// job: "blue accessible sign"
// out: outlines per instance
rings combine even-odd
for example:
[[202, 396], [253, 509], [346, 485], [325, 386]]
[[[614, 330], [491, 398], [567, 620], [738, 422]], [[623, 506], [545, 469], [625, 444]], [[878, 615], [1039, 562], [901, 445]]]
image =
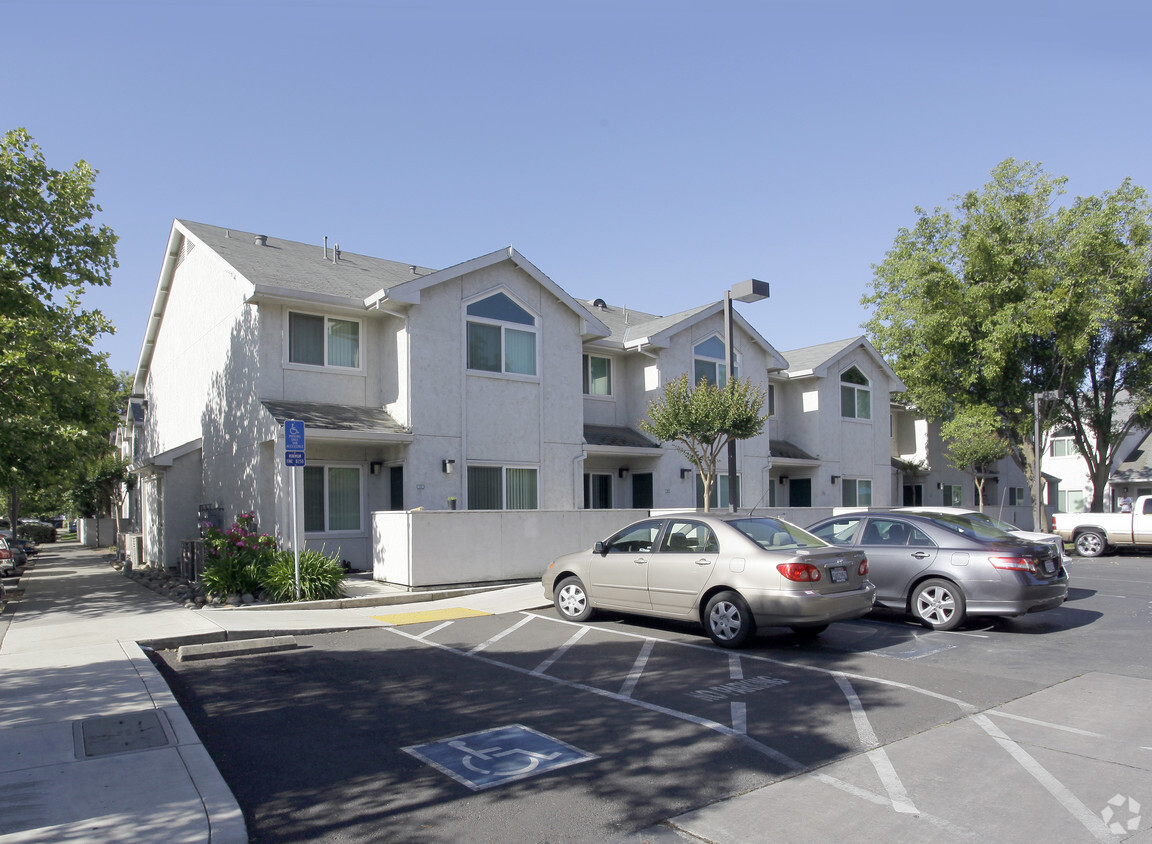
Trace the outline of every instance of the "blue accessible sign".
[[285, 436], [285, 465], [290, 466], [305, 466], [305, 425], [303, 421], [297, 420], [286, 420], [284, 424]]
[[404, 751], [436, 768], [474, 791], [488, 788], [598, 758], [566, 743], [519, 724], [514, 724], [427, 744], [405, 747]]

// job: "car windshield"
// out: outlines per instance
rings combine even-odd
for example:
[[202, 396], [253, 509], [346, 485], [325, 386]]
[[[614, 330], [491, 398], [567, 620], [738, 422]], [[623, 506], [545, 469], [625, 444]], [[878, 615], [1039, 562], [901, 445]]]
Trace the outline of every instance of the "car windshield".
[[726, 522], [731, 526], [767, 550], [790, 550], [801, 548], [827, 547], [827, 543], [810, 533], [784, 521], [770, 518], [745, 518], [732, 520]]
[[933, 514], [930, 519], [936, 524], [947, 529], [964, 536], [987, 540], [1000, 540], [1013, 538], [1005, 531], [983, 519], [973, 515]]

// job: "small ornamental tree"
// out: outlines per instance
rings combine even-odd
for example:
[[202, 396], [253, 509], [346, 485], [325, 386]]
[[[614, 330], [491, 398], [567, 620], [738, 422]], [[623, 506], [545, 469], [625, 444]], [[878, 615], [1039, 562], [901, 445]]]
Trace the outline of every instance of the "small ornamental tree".
[[686, 374], [666, 384], [662, 395], [649, 403], [648, 417], [639, 423], [640, 429], [662, 442], [670, 443], [697, 467], [703, 484], [705, 512], [710, 510], [709, 498], [716, 476], [716, 463], [730, 441], [748, 439], [761, 433], [767, 420], [761, 412], [767, 394], [764, 388], [746, 379], [730, 378], [722, 388], [703, 379], [693, 387]]
[[1009, 447], [1000, 429], [999, 419], [995, 409], [985, 406], [973, 406], [965, 409], [952, 419], [942, 425], [941, 433], [947, 443], [946, 450], [948, 459], [955, 467], [972, 475], [977, 489], [978, 509], [983, 513], [985, 470], [1009, 454]]

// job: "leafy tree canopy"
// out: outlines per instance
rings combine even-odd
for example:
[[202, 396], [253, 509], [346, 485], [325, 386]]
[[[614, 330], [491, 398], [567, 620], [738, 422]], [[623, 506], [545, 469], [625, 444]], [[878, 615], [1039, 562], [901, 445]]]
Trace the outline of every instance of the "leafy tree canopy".
[[91, 350], [97, 337], [114, 329], [100, 311], [82, 308], [81, 297], [87, 287], [109, 284], [115, 263], [115, 236], [107, 226], [96, 226], [90, 219], [101, 210], [93, 201], [95, 171], [83, 160], [67, 171], [51, 169], [25, 129], [8, 131], [0, 141], [0, 392], [6, 397], [0, 417], [0, 484], [9, 489], [34, 482], [44, 475], [75, 472], [80, 461], [98, 456], [105, 449], [116, 422], [113, 395], [115, 381], [104, 356]]
[[693, 386], [686, 374], [665, 384], [662, 395], [649, 403], [648, 417], [639, 423], [639, 428], [662, 442], [669, 442], [698, 468], [704, 487], [704, 507], [709, 510], [709, 498], [715, 478], [718, 457], [726, 448], [729, 441], [746, 439], [759, 435], [768, 419], [760, 413], [767, 395], [764, 388], [746, 379], [731, 378], [721, 387], [704, 380]]
[[[1060, 389], [1065, 395], [1063, 402], [1041, 403], [1042, 430], [1062, 420], [1080, 426], [1098, 476], [1105, 481], [1124, 429], [1140, 419], [1152, 395], [1148, 359], [1152, 344], [1150, 212], [1144, 191], [1126, 181], [1119, 190], [1057, 207], [1066, 179], [1048, 175], [1037, 165], [1008, 159], [997, 166], [984, 188], [955, 198], [954, 209], [916, 210], [916, 225], [900, 230], [884, 261], [875, 266], [870, 292], [861, 301], [874, 309], [866, 330], [909, 389], [907, 398], [932, 420], [947, 421], [975, 407], [993, 408], [1009, 454], [1032, 481], [1036, 457], [1033, 394]], [[1117, 422], [1118, 398], [1124, 393], [1131, 406]]]

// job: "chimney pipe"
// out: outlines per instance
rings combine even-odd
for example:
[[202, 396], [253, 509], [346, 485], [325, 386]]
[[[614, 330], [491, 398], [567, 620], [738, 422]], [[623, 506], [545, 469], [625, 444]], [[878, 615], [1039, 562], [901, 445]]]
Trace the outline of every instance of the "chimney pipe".
[[267, 246], [267, 235], [254, 235], [254, 245], [262, 247]]

